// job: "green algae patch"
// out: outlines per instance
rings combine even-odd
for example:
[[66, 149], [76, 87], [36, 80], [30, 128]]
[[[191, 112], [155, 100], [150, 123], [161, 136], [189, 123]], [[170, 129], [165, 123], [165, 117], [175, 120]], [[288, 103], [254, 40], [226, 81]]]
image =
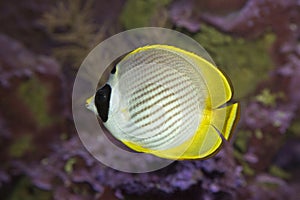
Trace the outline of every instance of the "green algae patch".
[[267, 88], [263, 90], [262, 89], [261, 93], [256, 96], [255, 95], [255, 100], [261, 103], [266, 106], [274, 107], [276, 104], [276, 100], [278, 99], [282, 99], [284, 98], [284, 94], [282, 93], [273, 93], [268, 89]]
[[293, 120], [293, 122], [289, 128], [289, 130], [291, 133], [291, 135], [297, 137], [295, 138], [300, 137], [300, 125], [299, 120], [300, 122], [300, 117], [297, 117], [297, 118]]
[[263, 139], [263, 133], [261, 129], [256, 129], [254, 132], [255, 137], [258, 139]]
[[281, 186], [279, 184], [275, 182], [276, 183], [270, 182], [260, 182], [262, 183], [258, 183], [258, 186], [265, 188], [269, 190], [276, 190]]
[[32, 185], [32, 184], [29, 179], [30, 178], [25, 177], [21, 177], [20, 179], [15, 185], [12, 191], [10, 191], [9, 196], [6, 198], [4, 199], [11, 200], [50, 200], [52, 199], [52, 195], [50, 191], [48, 191], [42, 190]]
[[75, 162], [76, 164], [77, 159], [75, 158], [71, 158], [68, 160], [67, 161], [64, 167], [65, 172], [69, 173], [68, 174], [72, 173]]
[[242, 163], [243, 171], [242, 169], [243, 174], [245, 174], [247, 176], [254, 176], [255, 174], [255, 170], [254, 169], [250, 167], [250, 165], [245, 162]]
[[200, 32], [192, 37], [203, 46], [209, 53], [219, 68], [226, 73], [232, 82], [235, 94], [233, 98], [240, 99], [253, 92], [259, 82], [267, 78], [269, 71], [274, 67], [268, 52], [275, 39], [275, 35], [269, 33], [255, 40], [248, 40], [241, 38], [236, 38], [220, 32], [213, 28], [205, 25], [203, 25]]
[[252, 168], [251, 167], [248, 162], [246, 162], [244, 158], [244, 154], [247, 152], [248, 148], [249, 139], [252, 137], [253, 133], [250, 131], [244, 130], [240, 130], [236, 136], [234, 143], [234, 149], [233, 154], [235, 158], [240, 164], [242, 167], [242, 171], [244, 175], [249, 176], [254, 176], [255, 174], [255, 170]]
[[248, 142], [250, 138], [252, 135], [253, 134], [249, 131], [244, 130], [240, 130], [236, 135], [235, 142], [234, 140], [234, 145], [236, 149], [237, 150], [243, 153], [245, 153], [247, 151], [248, 147]]
[[237, 150], [234, 150], [233, 154], [235, 159], [237, 160], [242, 167], [242, 173], [247, 176], [254, 176], [255, 174], [255, 170], [250, 166], [248, 162], [246, 162], [244, 158], [244, 154], [243, 154]]
[[291, 174], [287, 172], [279, 167], [275, 165], [272, 165], [269, 169], [269, 173], [274, 176], [284, 179], [289, 179], [291, 178]]
[[49, 115], [47, 107], [47, 98], [49, 94], [49, 88], [39, 80], [35, 77], [34, 77], [29, 80], [23, 83], [19, 86], [18, 91], [19, 97], [21, 102], [25, 104], [25, 105], [31, 112], [38, 125], [39, 129], [47, 126], [51, 124], [53, 120]]
[[259, 102], [263, 104], [263, 105], [270, 106], [274, 107], [276, 102], [277, 95], [271, 93], [269, 89], [265, 89], [258, 95], [257, 95], [255, 99]]
[[27, 134], [23, 136], [21, 136], [12, 143], [9, 148], [9, 152], [10, 156], [19, 158], [20, 157], [21, 157], [26, 153], [33, 150], [32, 139], [32, 135]]
[[171, 2], [171, 0], [128, 0], [126, 4], [125, 5], [120, 17], [120, 20], [126, 29], [130, 29], [140, 27], [149, 26], [152, 19], [157, 13], [158, 11]]

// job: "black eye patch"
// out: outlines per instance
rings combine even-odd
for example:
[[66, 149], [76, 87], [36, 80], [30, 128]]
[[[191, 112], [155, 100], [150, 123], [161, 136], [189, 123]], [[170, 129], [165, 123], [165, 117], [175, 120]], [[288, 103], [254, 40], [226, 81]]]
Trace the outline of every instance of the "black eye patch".
[[95, 105], [97, 109], [98, 113], [100, 117], [103, 122], [106, 122], [108, 119], [109, 104], [111, 93], [111, 87], [107, 84], [106, 84], [96, 92], [95, 99]]

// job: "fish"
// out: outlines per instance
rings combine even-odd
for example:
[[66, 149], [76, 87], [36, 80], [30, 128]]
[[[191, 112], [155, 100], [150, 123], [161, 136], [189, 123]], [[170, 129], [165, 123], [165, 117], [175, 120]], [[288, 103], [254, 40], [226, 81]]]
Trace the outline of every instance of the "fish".
[[175, 160], [182, 160], [205, 159], [213, 156], [220, 150], [223, 143], [229, 140], [239, 120], [239, 103], [232, 100], [233, 90], [229, 78], [216, 66], [199, 55], [181, 48], [169, 45], [155, 44], [140, 47], [128, 53], [114, 66], [105, 85], [98, 89], [95, 94], [86, 100], [86, 107], [97, 115], [107, 129], [115, 138], [134, 151], [153, 155], [161, 158]]

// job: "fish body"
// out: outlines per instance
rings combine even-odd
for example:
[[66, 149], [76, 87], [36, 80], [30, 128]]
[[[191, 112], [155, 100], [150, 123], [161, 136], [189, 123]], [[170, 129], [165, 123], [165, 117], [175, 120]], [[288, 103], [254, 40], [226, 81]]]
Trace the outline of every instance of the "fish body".
[[193, 53], [173, 46], [163, 45], [150, 45], [136, 49], [125, 56], [115, 67], [106, 84], [87, 100], [87, 107], [98, 115], [102, 120], [104, 125], [114, 137], [135, 151], [153, 154], [159, 157], [170, 159], [202, 159], [214, 155], [221, 146], [224, 140], [228, 140], [238, 120], [239, 103], [228, 103], [232, 97], [232, 90], [227, 78], [218, 68], [198, 55]]

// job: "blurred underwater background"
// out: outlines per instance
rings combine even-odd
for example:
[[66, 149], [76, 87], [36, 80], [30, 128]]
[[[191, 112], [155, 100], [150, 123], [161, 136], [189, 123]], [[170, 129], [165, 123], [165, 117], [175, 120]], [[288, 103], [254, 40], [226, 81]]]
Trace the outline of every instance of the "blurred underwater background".
[[[0, 195], [2, 200], [33, 200], [62, 199], [83, 200], [87, 199], [108, 200], [188, 199], [193, 200], [298, 200], [300, 196], [300, 0], [109, 0], [41, 0], [11, 1], [0, 0], [0, 7], [0, 184]], [[85, 149], [77, 134], [72, 117], [72, 90], [75, 77], [82, 61], [93, 47], [107, 38], [122, 31], [134, 28], [147, 26], [162, 27], [176, 30], [189, 36], [198, 42], [208, 51], [215, 62], [230, 78], [234, 87], [234, 100], [241, 102], [241, 118], [230, 145], [226, 145], [217, 155], [207, 160], [177, 161], [163, 169], [149, 173], [133, 174], [117, 171], [101, 164]]]

